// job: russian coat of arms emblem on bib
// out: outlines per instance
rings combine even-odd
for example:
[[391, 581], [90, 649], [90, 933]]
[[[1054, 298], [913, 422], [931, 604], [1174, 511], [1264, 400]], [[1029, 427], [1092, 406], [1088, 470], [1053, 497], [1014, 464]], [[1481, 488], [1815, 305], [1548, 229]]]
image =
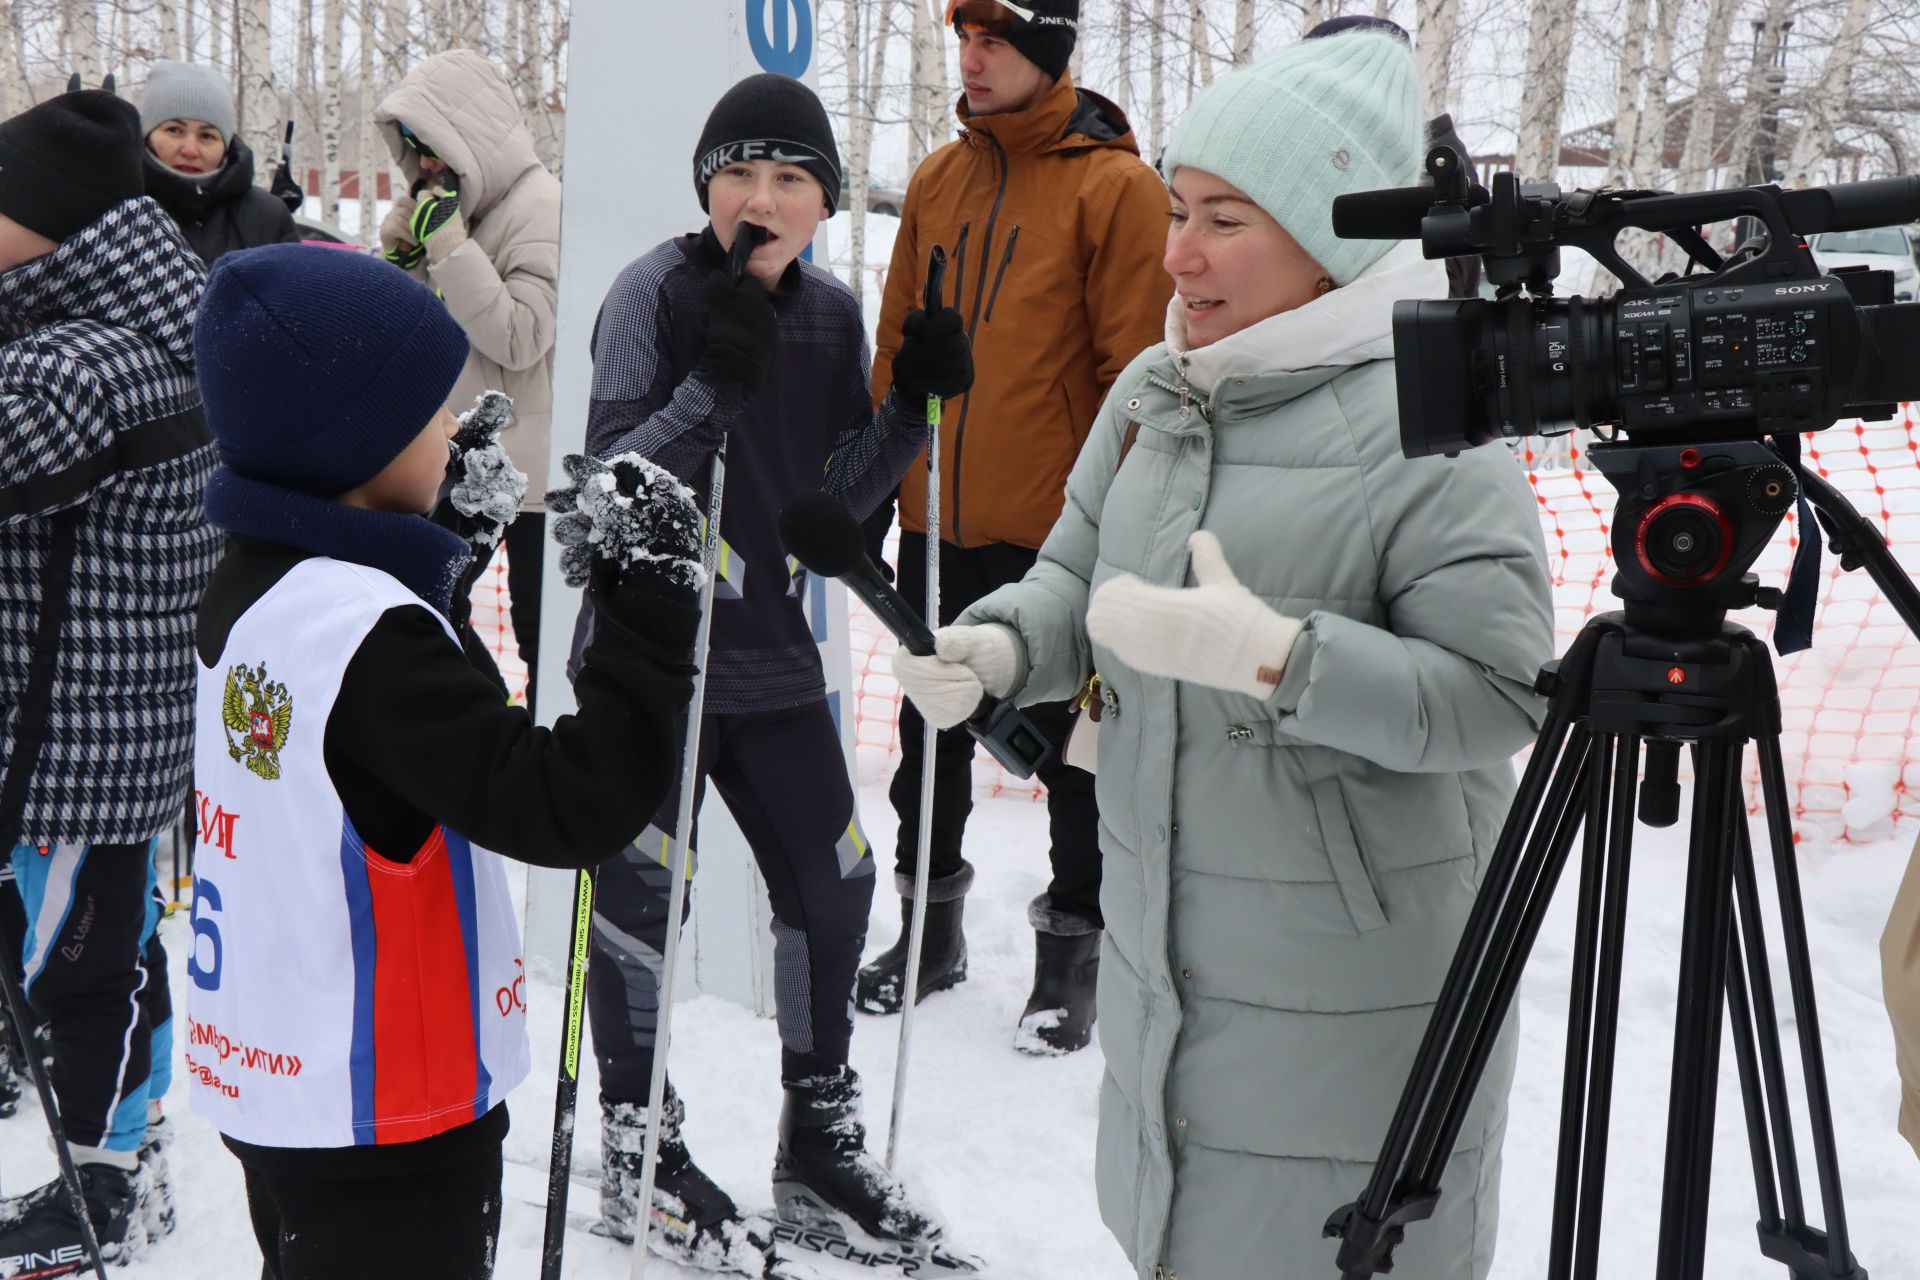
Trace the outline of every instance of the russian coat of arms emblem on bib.
[[281, 776], [279, 754], [288, 739], [292, 715], [291, 697], [285, 685], [268, 679], [264, 663], [251, 668], [242, 662], [230, 668], [226, 677], [223, 704], [223, 722], [230, 757], [264, 780], [276, 780]]

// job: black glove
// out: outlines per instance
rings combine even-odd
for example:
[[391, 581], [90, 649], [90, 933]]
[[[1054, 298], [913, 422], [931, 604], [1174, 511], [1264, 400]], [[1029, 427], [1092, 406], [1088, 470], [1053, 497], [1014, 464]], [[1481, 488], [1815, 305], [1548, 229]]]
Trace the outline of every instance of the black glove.
[[714, 269], [708, 277], [705, 289], [708, 329], [706, 343], [694, 371], [707, 381], [731, 384], [750, 393], [758, 389], [766, 379], [778, 333], [778, 319], [765, 288], [750, 277], [736, 283], [725, 269]]
[[971, 344], [965, 332], [964, 319], [956, 308], [946, 307], [931, 314], [917, 308], [906, 316], [902, 325], [902, 344], [893, 360], [892, 373], [894, 391], [904, 397], [936, 396], [944, 400], [958, 396], [969, 390], [974, 380]]
[[517, 518], [529, 479], [515, 467], [496, 435], [512, 420], [512, 399], [501, 392], [489, 390], [476, 397], [475, 405], [459, 415], [460, 427], [449, 443], [449, 461], [438, 499], [428, 518], [489, 554], [501, 541], [508, 525]]

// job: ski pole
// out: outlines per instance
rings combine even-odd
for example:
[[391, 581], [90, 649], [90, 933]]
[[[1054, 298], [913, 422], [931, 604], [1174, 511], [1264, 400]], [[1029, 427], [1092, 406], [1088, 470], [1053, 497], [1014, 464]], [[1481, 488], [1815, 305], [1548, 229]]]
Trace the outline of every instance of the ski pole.
[[[920, 969], [930, 867], [935, 781], [936, 728], [923, 717], [923, 750], [919, 802], [916, 860], [901, 1020], [885, 1160], [889, 1170], [895, 1166], [902, 1119]], [[939, 627], [940, 498], [941, 494], [940, 437], [942, 402], [938, 395], [930, 394], [926, 397], [927, 451], [928, 464], [925, 526], [925, 594], [924, 619], [931, 630]], [[947, 262], [945, 250], [937, 244], [931, 250], [925, 290], [925, 313], [930, 317], [941, 309], [943, 280]]]
[[107, 1280], [106, 1268], [74, 1164], [64, 1126], [34, 1030], [21, 980], [15, 973], [16, 957], [20, 957], [20, 941], [13, 938], [4, 920], [0, 921], [0, 988], [4, 989], [7, 1016], [15, 1029], [26, 1068], [33, 1081], [55, 1150], [63, 1192], [78, 1222], [87, 1261], [99, 1280]]
[[578, 1087], [578, 1067], [596, 879], [592, 868], [582, 868], [576, 873], [575, 910], [568, 955], [566, 1015], [557, 1084], [546, 1219], [541, 1259], [541, 1280], [560, 1280], [564, 1247]]
[[[702, 556], [706, 574], [700, 597], [700, 614], [694, 651], [698, 664], [684, 744], [674, 839], [669, 859], [670, 888], [645, 1136], [637, 1212], [639, 1218], [630, 1273], [632, 1280], [642, 1280], [646, 1270], [651, 1222], [651, 1199], [657, 1173], [660, 1121], [665, 1099], [669, 1035], [688, 871], [713, 607], [719, 569], [727, 439], [723, 432], [711, 460]], [[752, 250], [769, 235], [765, 228], [743, 221], [737, 225], [728, 257], [728, 268], [736, 284], [743, 280]]]

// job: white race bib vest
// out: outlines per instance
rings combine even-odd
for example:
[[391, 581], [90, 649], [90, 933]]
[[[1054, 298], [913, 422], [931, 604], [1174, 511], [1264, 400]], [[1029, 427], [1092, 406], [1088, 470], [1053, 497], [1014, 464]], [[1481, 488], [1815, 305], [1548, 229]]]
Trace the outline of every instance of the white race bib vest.
[[231, 1138], [257, 1145], [298, 1148], [400, 1143], [422, 1139], [480, 1118], [524, 1078], [529, 1068], [520, 941], [501, 859], [442, 826], [403, 864], [367, 847], [351, 825], [325, 766], [323, 737], [344, 671], [378, 618], [392, 607], [425, 603], [393, 577], [374, 568], [316, 557], [296, 565], [236, 622], [216, 666], [199, 671], [194, 782], [199, 820], [185, 1052], [195, 1110]]

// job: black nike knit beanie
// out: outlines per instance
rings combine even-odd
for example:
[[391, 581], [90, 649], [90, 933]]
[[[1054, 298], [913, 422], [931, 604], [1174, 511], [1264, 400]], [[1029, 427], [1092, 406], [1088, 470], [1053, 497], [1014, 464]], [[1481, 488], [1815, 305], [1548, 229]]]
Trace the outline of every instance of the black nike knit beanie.
[[144, 194], [143, 144], [138, 113], [131, 104], [104, 90], [82, 90], [53, 97], [0, 123], [0, 214], [58, 243], [89, 226], [117, 204]]
[[702, 210], [708, 209], [708, 186], [712, 176], [728, 165], [745, 160], [763, 159], [798, 164], [821, 183], [828, 213], [837, 210], [842, 178], [839, 154], [826, 111], [815, 93], [797, 79], [773, 73], [759, 73], [739, 81], [722, 96], [708, 117], [694, 155], [694, 182]]

